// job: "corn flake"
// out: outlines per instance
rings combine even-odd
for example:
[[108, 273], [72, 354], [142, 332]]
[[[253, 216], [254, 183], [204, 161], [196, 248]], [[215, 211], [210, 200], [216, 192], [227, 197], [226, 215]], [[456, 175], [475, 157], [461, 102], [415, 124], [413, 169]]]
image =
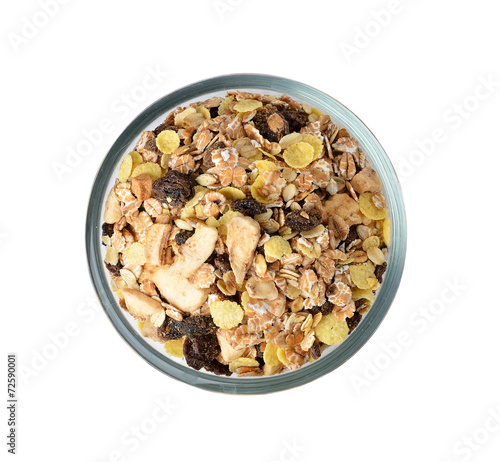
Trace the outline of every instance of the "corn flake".
[[376, 284], [377, 280], [374, 273], [375, 267], [372, 262], [368, 261], [362, 264], [352, 265], [350, 267], [350, 274], [352, 282], [360, 289], [370, 289]]
[[301, 141], [290, 146], [285, 150], [283, 155], [285, 161], [290, 167], [297, 168], [303, 168], [310, 164], [314, 157], [314, 148], [311, 144]]
[[134, 169], [139, 165], [143, 163], [143, 159], [141, 154], [140, 153], [136, 151], [133, 151], [128, 154], [132, 157], [133, 165], [132, 170], [136, 170]]
[[385, 243], [388, 247], [390, 245], [391, 237], [391, 224], [390, 217], [388, 217], [384, 220], [382, 229], [383, 237]]
[[229, 368], [231, 372], [235, 373], [238, 368], [241, 367], [259, 367], [259, 365], [258, 361], [252, 358], [247, 358], [243, 357], [235, 360], [229, 363]]
[[228, 109], [230, 105], [233, 101], [234, 100], [234, 96], [231, 95], [231, 96], [226, 97], [221, 103], [219, 106], [218, 110], [218, 114], [221, 115], [223, 115]]
[[222, 194], [223, 194], [226, 199], [231, 200], [238, 199], [242, 199], [246, 198], [246, 197], [245, 193], [238, 189], [233, 187], [224, 187], [217, 191]]
[[364, 289], [354, 288], [352, 290], [352, 299], [353, 301], [357, 301], [363, 299], [373, 302], [374, 298], [374, 294], [372, 290], [368, 289]]
[[371, 247], [379, 247], [380, 245], [380, 241], [379, 237], [375, 236], [371, 236], [369, 237], [363, 241], [362, 248], [365, 252]]
[[285, 349], [279, 348], [277, 348], [277, 357], [279, 360], [283, 365], [287, 365], [289, 362], [289, 361], [286, 357], [286, 353]]
[[374, 204], [372, 200], [373, 194], [369, 192], [365, 192], [359, 196], [359, 207], [362, 214], [368, 218], [375, 220], [382, 220], [387, 216], [388, 212], [387, 208], [382, 210], [378, 209]]
[[264, 249], [266, 257], [277, 260], [282, 258], [284, 256], [290, 256], [292, 252], [289, 242], [280, 236], [272, 236], [264, 245]]
[[210, 312], [212, 316], [214, 323], [219, 327], [223, 329], [231, 329], [237, 326], [242, 322], [244, 315], [244, 311], [238, 303], [225, 300], [227, 301], [216, 301], [210, 305]]
[[156, 144], [158, 148], [162, 153], [166, 154], [170, 154], [174, 152], [180, 145], [180, 139], [178, 135], [175, 131], [171, 130], [165, 130], [158, 134], [156, 140]]
[[322, 317], [315, 329], [315, 335], [318, 340], [328, 345], [337, 345], [342, 343], [348, 335], [349, 328], [346, 322], [338, 320], [334, 312]]
[[243, 215], [242, 213], [235, 211], [227, 211], [223, 216], [219, 218], [218, 223], [219, 233], [222, 237], [227, 235], [227, 224], [235, 217], [242, 217]]
[[305, 142], [311, 145], [314, 149], [314, 153], [313, 160], [315, 160], [319, 158], [323, 155], [324, 148], [323, 146], [323, 142], [317, 137], [313, 135], [309, 134], [304, 134], [301, 141]]
[[275, 163], [267, 160], [260, 160], [254, 163], [260, 174], [261, 174], [265, 171], [271, 171], [271, 172], [277, 169], [277, 167]]
[[254, 110], [263, 106], [262, 102], [255, 100], [242, 100], [234, 105], [234, 110], [241, 113], [242, 112], [249, 112]]
[[119, 169], [118, 178], [121, 183], [126, 183], [129, 178], [132, 172], [133, 166], [133, 161], [132, 156], [129, 154], [124, 157]]
[[263, 356], [265, 364], [269, 365], [270, 366], [277, 366], [281, 364], [281, 362], [279, 358], [278, 357], [278, 348], [274, 345], [268, 342], [266, 345]]
[[130, 246], [124, 253], [126, 257], [127, 261], [130, 265], [144, 265], [146, 262], [146, 251], [144, 245], [137, 242], [130, 245]]
[[184, 337], [181, 338], [176, 340], [172, 340], [165, 342], [164, 347], [166, 354], [167, 354], [174, 357], [183, 358], [184, 356], [183, 351]]
[[211, 118], [210, 112], [207, 108], [203, 106], [200, 106], [196, 108], [196, 110], [197, 112], [202, 114], [205, 118], [205, 119], [210, 120]]
[[157, 164], [153, 162], [146, 162], [148, 163], [143, 163], [137, 166], [132, 173], [131, 177], [136, 177], [142, 174], [148, 174], [154, 182], [162, 176], [162, 172], [161, 167]]

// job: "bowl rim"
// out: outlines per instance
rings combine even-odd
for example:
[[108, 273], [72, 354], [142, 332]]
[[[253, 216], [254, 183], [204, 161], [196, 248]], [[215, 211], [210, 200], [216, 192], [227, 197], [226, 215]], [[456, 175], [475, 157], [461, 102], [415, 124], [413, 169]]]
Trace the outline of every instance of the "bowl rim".
[[[286, 78], [264, 74], [228, 74], [205, 79], [185, 86], [158, 99], [136, 116], [121, 133], [106, 154], [94, 180], [88, 204], [85, 239], [89, 273], [98, 298], [108, 318], [123, 340], [150, 365], [167, 375], [190, 385], [206, 390], [234, 394], [260, 394], [281, 391], [305, 384], [333, 371], [357, 353], [376, 331], [386, 315], [394, 299], [400, 283], [405, 262], [407, 238], [405, 209], [400, 185], [395, 171], [387, 155], [378, 140], [364, 123], [350, 110], [331, 96], [306, 84]], [[372, 306], [356, 329], [332, 352], [298, 370], [277, 375], [252, 378], [239, 378], [220, 376], [197, 371], [174, 361], [156, 350], [132, 328], [110, 287], [101, 256], [101, 217], [112, 174], [124, 153], [145, 128], [154, 121], [174, 108], [188, 101], [209, 96], [217, 92], [241, 89], [288, 94], [295, 99], [306, 101], [313, 107], [320, 107], [349, 132], [359, 142], [382, 181], [391, 220], [391, 244], [389, 248], [390, 260], [380, 289]]]

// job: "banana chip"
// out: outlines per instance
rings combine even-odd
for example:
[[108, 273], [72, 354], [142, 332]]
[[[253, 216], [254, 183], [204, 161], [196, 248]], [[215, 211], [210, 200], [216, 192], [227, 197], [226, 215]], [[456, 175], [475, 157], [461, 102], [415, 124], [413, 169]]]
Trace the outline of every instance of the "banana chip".
[[281, 259], [284, 256], [290, 256], [292, 252], [289, 242], [280, 236], [272, 236], [264, 245], [265, 256], [275, 260]]
[[132, 172], [133, 166], [133, 161], [132, 156], [129, 154], [124, 157], [119, 169], [118, 178], [121, 183], [126, 183], [129, 178]]
[[234, 105], [234, 110], [241, 113], [242, 112], [249, 112], [254, 110], [263, 106], [262, 102], [255, 100], [242, 100]]
[[350, 276], [352, 281], [358, 288], [363, 289], [371, 289], [377, 282], [377, 280], [374, 273], [375, 267], [371, 261], [367, 261], [367, 262], [360, 264], [350, 266]]
[[318, 340], [328, 345], [337, 345], [342, 343], [348, 335], [349, 329], [346, 321], [339, 321], [334, 313], [330, 313], [322, 318], [315, 328], [315, 335]]
[[373, 194], [369, 192], [365, 192], [359, 196], [359, 207], [362, 214], [368, 218], [375, 220], [381, 220], [385, 218], [388, 214], [388, 209], [379, 210], [373, 203], [372, 198]]
[[290, 146], [285, 150], [283, 155], [285, 161], [290, 167], [297, 168], [303, 168], [310, 164], [314, 157], [314, 148], [311, 144], [301, 141]]
[[223, 329], [229, 329], [233, 328], [237, 326], [242, 322], [244, 315], [244, 311], [238, 303], [225, 300], [227, 301], [216, 301], [210, 305], [210, 312], [212, 316], [214, 323], [219, 327]]
[[238, 199], [242, 199], [246, 198], [246, 197], [245, 193], [238, 189], [233, 187], [224, 187], [217, 191], [222, 194], [223, 194], [226, 199], [231, 200]]
[[162, 176], [162, 172], [161, 167], [157, 164], [153, 162], [146, 162], [148, 163], [143, 163], [137, 166], [132, 173], [131, 177], [136, 177], [142, 174], [148, 174], [154, 182]]
[[235, 373], [238, 368], [243, 366], [244, 367], [259, 367], [259, 362], [254, 359], [250, 358], [246, 358], [242, 357], [244, 358], [239, 358], [229, 363], [229, 370], [234, 373]]
[[180, 139], [178, 135], [175, 131], [171, 130], [165, 130], [158, 134], [156, 140], [156, 144], [158, 148], [162, 153], [166, 154], [170, 154], [174, 152], [180, 145]]
[[270, 343], [268, 342], [266, 345], [263, 356], [265, 364], [269, 365], [270, 366], [277, 366], [281, 364], [281, 362], [279, 358], [278, 357], [278, 348]]
[[138, 265], [144, 265], [146, 262], [146, 251], [144, 245], [137, 242], [131, 244], [129, 248], [124, 252], [128, 263], [135, 266]]
[[172, 340], [165, 342], [164, 347], [165, 352], [169, 355], [174, 357], [183, 358], [184, 356], [183, 351], [184, 337], [181, 338], [176, 340]]
[[313, 160], [315, 160], [319, 158], [323, 155], [324, 147], [323, 148], [323, 143], [320, 139], [313, 135], [309, 134], [304, 134], [301, 141], [305, 142], [311, 145], [314, 149], [314, 153]]

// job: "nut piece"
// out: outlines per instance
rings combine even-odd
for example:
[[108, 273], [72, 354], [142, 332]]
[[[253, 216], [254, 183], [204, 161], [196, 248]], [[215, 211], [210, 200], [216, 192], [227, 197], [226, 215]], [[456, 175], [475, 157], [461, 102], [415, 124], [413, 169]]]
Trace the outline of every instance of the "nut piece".
[[142, 174], [138, 176], [133, 178], [132, 177], [131, 192], [136, 196], [138, 200], [142, 201], [146, 200], [150, 198], [152, 193], [152, 188], [153, 182], [151, 177], [147, 174]]
[[114, 191], [114, 189], [112, 189], [109, 194], [105, 204], [104, 221], [109, 224], [113, 224], [117, 222], [121, 219], [122, 215], [120, 204], [119, 200]]
[[381, 189], [381, 181], [375, 171], [370, 167], [366, 167], [353, 177], [351, 184], [356, 192], [359, 194], [366, 192], [379, 192]]
[[363, 219], [359, 207], [358, 203], [347, 194], [343, 193], [334, 195], [333, 197], [324, 203], [324, 212], [323, 221], [328, 221], [328, 218], [336, 216], [336, 215], [342, 218], [348, 226], [362, 223]]
[[172, 226], [169, 224], [154, 224], [149, 229], [146, 238], [146, 258], [148, 263], [157, 266], [162, 266], [166, 264], [166, 250]]
[[164, 311], [162, 305], [157, 301], [137, 290], [128, 288], [124, 288], [122, 291], [124, 296], [127, 309], [131, 315], [135, 318], [143, 320], [149, 319], [153, 315], [158, 314]]
[[227, 225], [227, 238], [226, 243], [228, 248], [230, 264], [235, 276], [237, 285], [242, 285], [246, 274], [253, 259], [254, 253], [260, 238], [260, 226], [256, 221], [249, 217], [234, 217]]
[[259, 299], [274, 300], [277, 298], [279, 294], [275, 284], [273, 281], [261, 281], [254, 277], [248, 279], [245, 287], [247, 291], [251, 298]]

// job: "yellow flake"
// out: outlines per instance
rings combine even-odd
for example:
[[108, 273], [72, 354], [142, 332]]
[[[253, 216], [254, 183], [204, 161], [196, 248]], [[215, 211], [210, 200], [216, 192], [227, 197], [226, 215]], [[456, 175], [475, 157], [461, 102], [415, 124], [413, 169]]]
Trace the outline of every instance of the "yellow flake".
[[301, 141], [288, 147], [284, 152], [284, 160], [290, 167], [295, 168], [303, 168], [310, 164], [314, 157], [314, 148], [311, 144]]
[[252, 358], [246, 358], [242, 357], [235, 360], [229, 363], [229, 368], [231, 372], [235, 373], [238, 368], [241, 367], [259, 367], [259, 362]]
[[377, 280], [374, 273], [375, 267], [371, 261], [367, 261], [367, 262], [360, 264], [350, 266], [350, 276], [352, 281], [358, 288], [363, 289], [370, 289], [376, 284]]
[[292, 252], [289, 242], [280, 236], [272, 236], [264, 245], [265, 256], [275, 260], [280, 259], [284, 256], [290, 256]]
[[363, 241], [362, 247], [365, 252], [371, 247], [379, 247], [380, 245], [380, 239], [376, 236], [371, 236], [369, 237]]
[[228, 200], [238, 199], [242, 199], [246, 198], [246, 197], [245, 193], [238, 189], [233, 187], [224, 187], [217, 191], [218, 192], [224, 195], [224, 197]]
[[388, 217], [384, 219], [382, 230], [384, 242], [387, 246], [389, 246], [391, 241], [391, 224], [390, 217]]
[[139, 165], [143, 163], [143, 159], [141, 154], [140, 153], [136, 151], [133, 151], [128, 154], [132, 157], [133, 165], [132, 170], [136, 170], [134, 169]]
[[131, 265], [144, 265], [146, 262], [146, 251], [144, 245], [137, 242], [130, 245], [130, 246], [124, 253], [127, 259], [127, 262]]
[[270, 366], [277, 366], [281, 364], [281, 362], [279, 358], [278, 357], [278, 348], [270, 343], [268, 342], [266, 345], [264, 352], [264, 356], [263, 356], [265, 364], [269, 365]]
[[219, 106], [218, 110], [218, 114], [221, 115], [225, 113], [228, 109], [230, 105], [233, 101], [234, 100], [234, 96], [231, 95], [231, 96], [226, 97], [221, 103]]
[[255, 100], [242, 100], [234, 105], [234, 110], [240, 113], [243, 112], [249, 112], [254, 110], [263, 106], [262, 102]]
[[165, 130], [158, 134], [156, 140], [156, 144], [158, 148], [162, 153], [166, 154], [170, 154], [174, 152], [180, 145], [180, 139], [178, 135], [175, 131], [171, 130]]
[[131, 177], [136, 177], [142, 174], [148, 174], [154, 182], [162, 176], [162, 172], [161, 167], [157, 164], [153, 162], [146, 162], [148, 163], [143, 163], [137, 166], [132, 173]]
[[368, 289], [364, 289], [354, 288], [352, 290], [352, 299], [353, 301], [357, 301], [363, 299], [365, 299], [371, 302], [373, 302], [374, 298], [374, 294], [372, 290]]
[[200, 106], [196, 108], [196, 110], [197, 112], [202, 114], [205, 118], [205, 119], [210, 120], [211, 118], [210, 112], [207, 108], [203, 106]]
[[230, 210], [226, 212], [223, 216], [219, 218], [218, 222], [219, 224], [218, 229], [219, 227], [219, 234], [223, 236], [227, 236], [227, 224], [235, 217], [243, 216], [243, 214], [239, 212]]
[[287, 365], [289, 362], [290, 361], [286, 358], [285, 349], [279, 348], [277, 348], [277, 357], [282, 364]]
[[219, 327], [225, 329], [229, 329], [233, 328], [237, 326], [242, 322], [244, 315], [244, 311], [238, 303], [225, 300], [227, 301], [216, 301], [210, 305], [210, 309], [211, 315], [215, 324]]
[[184, 356], [183, 351], [184, 337], [182, 337], [182, 338], [165, 342], [164, 347], [166, 354], [167, 354], [174, 357], [183, 358]]
[[129, 178], [132, 172], [133, 165], [133, 161], [132, 156], [129, 154], [124, 157], [124, 158], [119, 169], [118, 178], [121, 183], [126, 183]]
[[373, 194], [370, 192], [365, 192], [359, 196], [359, 207], [362, 214], [368, 218], [375, 220], [381, 220], [385, 218], [388, 214], [388, 209], [379, 210], [373, 203], [372, 198]]
[[315, 160], [319, 158], [323, 155], [324, 148], [323, 146], [323, 142], [317, 137], [313, 135], [309, 134], [304, 134], [301, 141], [305, 142], [311, 145], [314, 149], [314, 153], [313, 160]]
[[255, 162], [255, 165], [261, 175], [264, 171], [271, 171], [271, 172], [277, 169], [277, 167], [275, 163], [267, 160], [260, 160]]
[[144, 326], [144, 321], [138, 320], [138, 328], [141, 332]]
[[342, 343], [348, 335], [349, 329], [346, 321], [342, 321], [338, 320], [336, 314], [331, 313], [323, 317], [315, 328], [315, 335], [318, 340], [328, 345], [338, 345]]

